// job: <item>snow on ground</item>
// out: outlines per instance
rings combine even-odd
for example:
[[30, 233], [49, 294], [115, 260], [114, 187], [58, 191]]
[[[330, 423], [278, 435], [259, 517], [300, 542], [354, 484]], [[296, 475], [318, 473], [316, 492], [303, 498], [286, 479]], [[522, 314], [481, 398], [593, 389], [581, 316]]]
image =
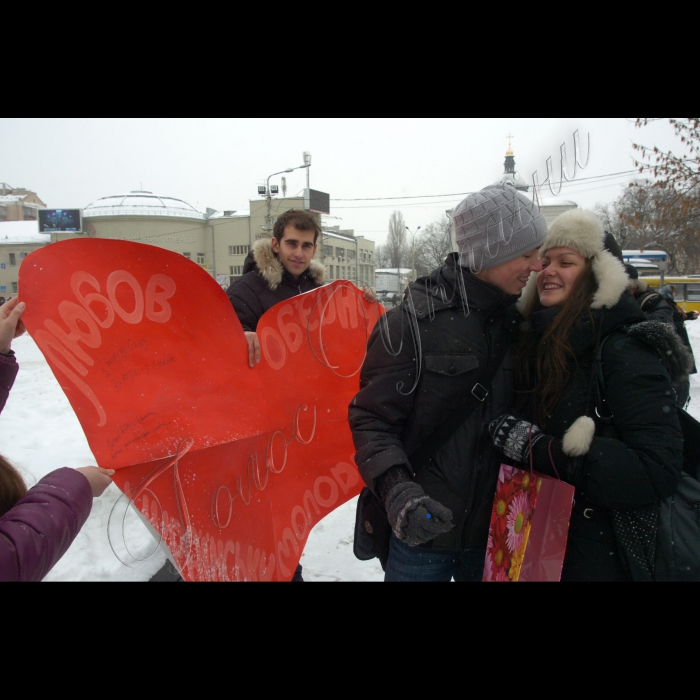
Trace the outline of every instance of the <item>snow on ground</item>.
[[[12, 342], [21, 369], [0, 418], [0, 443], [3, 455], [20, 469], [29, 487], [50, 472], [63, 466], [78, 467], [96, 464], [78, 419], [39, 349], [30, 335], [26, 334]], [[146, 527], [132, 511], [127, 515], [122, 539], [121, 530], [124, 499], [117, 505], [121, 491], [112, 484], [100, 498], [94, 499], [91, 515], [68, 551], [44, 580], [49, 581], [147, 581], [165, 564], [166, 556]], [[319, 522], [311, 533], [301, 559], [305, 581], [375, 581], [384, 579], [378, 560], [362, 562], [353, 557], [352, 548], [356, 499], [352, 499]], [[128, 542], [129, 552], [125, 552], [121, 542]], [[113, 551], [108, 534], [108, 522], [113, 546]]]
[[[12, 343], [21, 369], [0, 420], [0, 442], [3, 454], [21, 470], [29, 486], [33, 485], [46, 474], [63, 466], [78, 467], [96, 464], [81, 427], [66, 397], [32, 338], [25, 334]], [[100, 498], [95, 499], [90, 517], [69, 550], [47, 576], [45, 581], [148, 581], [165, 563], [165, 553], [136, 515], [127, 515], [124, 525], [124, 541], [128, 542], [131, 558], [113, 539], [114, 551], [107, 536], [110, 513], [114, 510], [109, 531], [112, 535], [121, 523], [115, 516], [124, 511], [116, 504], [122, 492], [112, 484]], [[311, 533], [301, 559], [305, 581], [381, 581], [384, 575], [377, 559], [362, 563], [353, 556], [352, 548], [356, 499], [352, 499], [319, 522]], [[700, 420], [700, 375], [691, 375], [690, 413]], [[686, 323], [696, 357], [700, 360], [700, 320]]]

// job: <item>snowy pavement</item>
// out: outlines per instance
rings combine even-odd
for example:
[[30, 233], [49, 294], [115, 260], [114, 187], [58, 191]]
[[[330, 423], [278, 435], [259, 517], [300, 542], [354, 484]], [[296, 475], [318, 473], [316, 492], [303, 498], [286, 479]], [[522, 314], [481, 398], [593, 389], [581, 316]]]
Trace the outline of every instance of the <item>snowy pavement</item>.
[[[96, 463], [80, 425], [66, 397], [32, 338], [26, 334], [12, 343], [21, 369], [0, 420], [0, 442], [3, 454], [21, 470], [27, 483], [31, 486], [48, 473], [63, 466], [80, 467]], [[113, 551], [108, 535], [108, 520], [121, 492], [112, 484], [101, 498], [95, 499], [90, 517], [69, 550], [47, 576], [44, 581], [146, 581], [165, 564], [165, 554], [136, 515], [127, 515], [124, 524], [124, 541], [129, 543], [131, 558], [117, 547]], [[305, 581], [382, 581], [383, 573], [377, 559], [361, 563], [352, 553], [355, 506], [356, 499], [352, 499], [317, 524], [310, 535], [301, 560]], [[700, 420], [700, 374], [691, 377], [691, 401], [688, 411]], [[696, 357], [700, 360], [700, 321], [686, 323]], [[113, 516], [109, 532], [113, 533], [116, 522]]]
[[[63, 466], [78, 467], [97, 464], [77, 418], [42, 354], [31, 337], [27, 334], [12, 342], [21, 369], [0, 419], [0, 442], [2, 454], [18, 467], [30, 487], [50, 472]], [[112, 516], [109, 529], [114, 545], [113, 551], [108, 534], [108, 524], [112, 510], [117, 514], [123, 513], [122, 503], [114, 507], [122, 492], [112, 484], [100, 498], [94, 499], [92, 511], [85, 525], [68, 551], [44, 580], [49, 581], [148, 581], [165, 563], [165, 552], [155, 546], [155, 540], [137, 516], [129, 509], [124, 524], [123, 538], [119, 531], [122, 525], [120, 518]], [[311, 532], [301, 560], [305, 581], [381, 581], [384, 574], [377, 560], [362, 562], [356, 559], [352, 552], [355, 506], [356, 499], [352, 499], [319, 522]], [[128, 542], [128, 553], [116, 542]]]

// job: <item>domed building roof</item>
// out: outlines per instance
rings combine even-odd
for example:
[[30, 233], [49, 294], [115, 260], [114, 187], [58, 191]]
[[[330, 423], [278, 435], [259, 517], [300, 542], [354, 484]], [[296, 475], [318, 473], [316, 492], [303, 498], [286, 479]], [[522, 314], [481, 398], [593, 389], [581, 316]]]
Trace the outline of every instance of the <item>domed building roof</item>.
[[504, 166], [504, 173], [500, 180], [493, 184], [511, 184], [517, 190], [525, 193], [529, 191], [529, 184], [523, 180], [515, 170], [515, 164], [514, 155], [509, 142], [509, 147], [506, 156]]
[[505, 173], [500, 180], [493, 184], [510, 184], [514, 186], [516, 190], [526, 193], [529, 191], [529, 184], [520, 177], [518, 173]]
[[165, 217], [205, 219], [205, 215], [183, 200], [156, 195], [149, 191], [136, 190], [126, 194], [110, 196], [99, 199], [87, 205], [83, 210], [83, 217], [128, 216], [160, 216]]

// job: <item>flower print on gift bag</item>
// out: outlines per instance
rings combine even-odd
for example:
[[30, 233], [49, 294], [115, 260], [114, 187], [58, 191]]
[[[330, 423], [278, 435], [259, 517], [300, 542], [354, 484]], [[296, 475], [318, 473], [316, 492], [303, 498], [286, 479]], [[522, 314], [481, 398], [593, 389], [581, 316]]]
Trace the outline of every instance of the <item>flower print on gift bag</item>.
[[501, 464], [492, 510], [483, 581], [556, 581], [560, 579], [574, 489], [567, 484], [536, 473]]

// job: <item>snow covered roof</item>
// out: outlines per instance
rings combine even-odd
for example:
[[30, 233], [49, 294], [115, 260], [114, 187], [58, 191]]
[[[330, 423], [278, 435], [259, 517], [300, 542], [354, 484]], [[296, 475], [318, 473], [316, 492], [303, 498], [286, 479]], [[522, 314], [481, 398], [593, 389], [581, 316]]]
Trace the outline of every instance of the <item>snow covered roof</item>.
[[651, 260], [643, 258], [625, 258], [625, 261], [634, 267], [639, 268], [643, 268], [658, 269], [658, 265]]
[[653, 259], [657, 259], [666, 260], [668, 254], [664, 251], [656, 250], [623, 250], [622, 253], [624, 259], [632, 258]]
[[83, 210], [83, 218], [111, 216], [154, 216], [205, 219], [205, 215], [184, 201], [176, 198], [155, 195], [151, 192], [139, 190], [126, 194], [110, 196], [99, 199], [87, 205]]
[[355, 242], [356, 238], [347, 235], [343, 235], [336, 232], [326, 231], [322, 231], [322, 236], [324, 240], [327, 238], [335, 238], [343, 240], [347, 242]]
[[2, 195], [0, 198], [0, 204], [5, 204], [18, 202], [22, 202], [24, 206], [39, 208], [40, 204], [23, 201], [27, 195]]
[[518, 173], [505, 173], [498, 181], [493, 184], [497, 185], [509, 183], [521, 191], [521, 188], [527, 188], [531, 186], [531, 184], [526, 182], [520, 177]]
[[209, 219], [236, 218], [244, 218], [250, 216], [250, 210], [226, 210], [224, 211], [218, 211], [208, 217]]
[[0, 222], [0, 244], [9, 244], [13, 245], [30, 243], [35, 244], [45, 244], [50, 243], [51, 239], [50, 234], [38, 233], [38, 221], [8, 221]]
[[[374, 274], [397, 274], [397, 268], [388, 268], [386, 269], [376, 269]], [[412, 273], [414, 271], [410, 268], [399, 268], [400, 272], [404, 274]]]
[[[577, 208], [578, 204], [570, 200], [562, 199], [558, 197], [539, 197], [540, 206], [544, 207], [548, 207], [563, 206]], [[529, 195], [531, 199], [533, 195]]]

